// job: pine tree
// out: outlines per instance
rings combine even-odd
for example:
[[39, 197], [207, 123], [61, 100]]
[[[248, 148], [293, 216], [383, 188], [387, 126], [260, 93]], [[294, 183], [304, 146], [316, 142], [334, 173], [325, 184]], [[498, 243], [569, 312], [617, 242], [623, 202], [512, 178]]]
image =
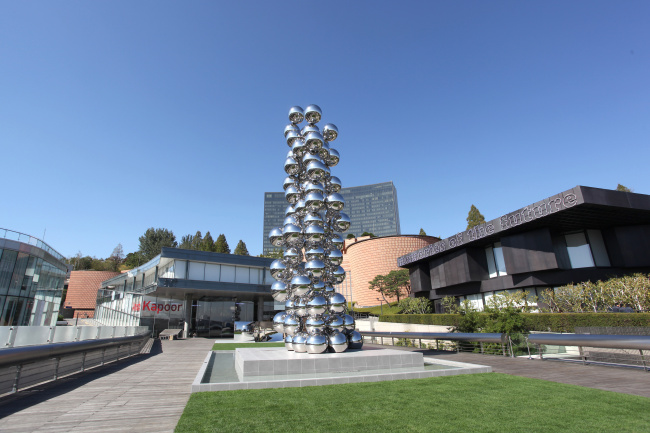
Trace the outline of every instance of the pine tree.
[[190, 249], [195, 250], [201, 250], [201, 247], [203, 239], [202, 235], [200, 231], [197, 231], [195, 235], [193, 237]]
[[617, 186], [616, 190], [619, 191], [627, 192], [631, 192], [633, 191], [629, 188], [619, 183]]
[[218, 253], [230, 254], [232, 252], [231, 251], [226, 240], [226, 238], [224, 234], [220, 234], [214, 244], [214, 251]]
[[250, 255], [245, 244], [242, 240], [239, 240], [239, 241], [234, 251], [235, 256], [236, 255], [241, 255], [248, 256]]
[[151, 227], [146, 231], [144, 235], [139, 238], [139, 251], [143, 257], [143, 263], [147, 262], [157, 255], [161, 253], [161, 247], [177, 247], [176, 239], [172, 231], [161, 228], [155, 228]]
[[468, 222], [467, 229], [477, 226], [486, 222], [484, 217], [474, 205], [472, 204], [466, 220]]
[[214, 251], [214, 241], [209, 231], [208, 231], [202, 241], [200, 246], [200, 250], [203, 251]]
[[193, 238], [195, 238], [191, 235], [189, 234], [187, 235], [182, 237], [181, 242], [179, 246], [179, 248], [184, 249], [191, 249], [192, 247]]
[[427, 235], [423, 228], [421, 228], [419, 234], [421, 236], [427, 236]]

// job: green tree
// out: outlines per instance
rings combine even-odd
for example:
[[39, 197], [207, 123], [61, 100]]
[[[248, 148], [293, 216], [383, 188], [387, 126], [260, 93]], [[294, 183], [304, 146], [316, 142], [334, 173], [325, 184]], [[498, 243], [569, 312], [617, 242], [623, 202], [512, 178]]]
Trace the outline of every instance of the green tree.
[[176, 247], [177, 245], [176, 239], [172, 231], [162, 228], [152, 228], [147, 229], [144, 235], [139, 238], [139, 251], [142, 255], [145, 262], [150, 260], [161, 252], [161, 247]]
[[390, 303], [386, 297], [390, 295], [386, 288], [386, 283], [384, 275], [376, 275], [372, 280], [367, 283], [369, 284], [368, 289], [376, 291], [380, 293], [384, 301], [388, 304]]
[[137, 267], [145, 263], [146, 261], [142, 253], [138, 251], [127, 254], [122, 266], [126, 269], [132, 269]]
[[356, 237], [353, 233], [349, 233], [346, 237], [346, 239], [351, 239]]
[[364, 231], [361, 236], [362, 237], [368, 236], [372, 237], [376, 237], [373, 233]]
[[200, 250], [203, 251], [214, 251], [214, 241], [209, 231], [208, 231], [202, 241], [200, 246]]
[[231, 252], [224, 234], [220, 234], [215, 242], [215, 246], [214, 251], [218, 253], [230, 254]]
[[398, 301], [405, 295], [409, 295], [411, 291], [409, 273], [407, 269], [389, 271], [388, 275], [379, 275], [369, 282], [369, 288], [379, 292], [387, 303], [388, 303], [387, 297], [396, 297]]
[[180, 245], [178, 247], [182, 249], [191, 249], [194, 236], [193, 236], [189, 234], [187, 235], [182, 237]]
[[466, 220], [468, 222], [467, 229], [477, 226], [486, 222], [484, 217], [474, 205], [472, 204]]
[[195, 235], [193, 236], [191, 245], [190, 249], [195, 250], [201, 250], [203, 239], [201, 231], [197, 231]]
[[424, 229], [422, 228], [420, 228], [419, 235], [422, 236], [427, 236], [427, 235]]
[[619, 183], [617, 186], [616, 190], [618, 191], [629, 192], [634, 192], [631, 189]]
[[120, 242], [114, 249], [111, 255], [105, 260], [108, 270], [114, 271], [118, 271], [120, 267], [124, 260], [124, 254], [122, 246]]
[[239, 241], [234, 251], [235, 256], [236, 255], [241, 255], [248, 256], [250, 255], [245, 244], [242, 240], [239, 240]]

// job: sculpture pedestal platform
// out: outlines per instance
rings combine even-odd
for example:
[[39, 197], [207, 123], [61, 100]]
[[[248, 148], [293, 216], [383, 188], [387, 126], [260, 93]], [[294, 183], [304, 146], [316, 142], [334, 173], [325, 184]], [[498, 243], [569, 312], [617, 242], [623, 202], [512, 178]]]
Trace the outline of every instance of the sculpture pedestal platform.
[[345, 373], [369, 370], [384, 370], [388, 373], [392, 370], [405, 372], [409, 369], [422, 369], [424, 362], [422, 354], [391, 349], [375, 349], [351, 350], [340, 353], [326, 353], [318, 354], [298, 353], [281, 348], [248, 349], [244, 348], [235, 350], [235, 366], [238, 377], [242, 380], [246, 380], [256, 376], [278, 376], [302, 374], [331, 373]]

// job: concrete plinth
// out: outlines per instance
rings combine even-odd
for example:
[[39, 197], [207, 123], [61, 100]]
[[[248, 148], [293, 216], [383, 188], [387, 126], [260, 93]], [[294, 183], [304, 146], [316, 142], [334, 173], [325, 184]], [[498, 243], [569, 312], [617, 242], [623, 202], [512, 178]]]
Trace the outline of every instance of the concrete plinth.
[[358, 351], [348, 351], [340, 353], [325, 353], [319, 354], [297, 353], [281, 348], [240, 348], [235, 351], [235, 368], [241, 380], [245, 380], [254, 376], [275, 376], [291, 374], [332, 373], [342, 373], [369, 370], [384, 370], [388, 372], [395, 369], [422, 368], [424, 364], [422, 353], [408, 352], [390, 349], [374, 349]]

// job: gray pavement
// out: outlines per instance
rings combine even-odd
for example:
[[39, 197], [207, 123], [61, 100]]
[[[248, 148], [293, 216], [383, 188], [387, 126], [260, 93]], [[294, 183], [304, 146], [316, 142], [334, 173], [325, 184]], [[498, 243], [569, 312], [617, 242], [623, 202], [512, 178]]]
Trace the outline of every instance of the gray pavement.
[[215, 339], [202, 339], [157, 341], [151, 354], [139, 356], [103, 367], [35, 389], [23, 391], [13, 396], [0, 399], [0, 433], [54, 432], [90, 432], [94, 433], [113, 432], [173, 432], [176, 425], [190, 396], [191, 384]]

